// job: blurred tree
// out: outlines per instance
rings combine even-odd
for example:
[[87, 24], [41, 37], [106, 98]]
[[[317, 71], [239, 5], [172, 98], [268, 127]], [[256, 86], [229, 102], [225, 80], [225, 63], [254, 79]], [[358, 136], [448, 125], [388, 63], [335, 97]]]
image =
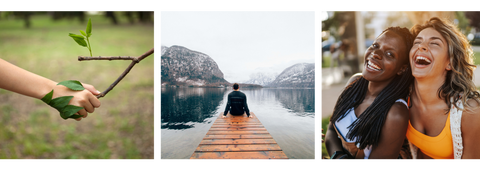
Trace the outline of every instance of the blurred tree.
[[80, 21], [80, 23], [84, 24], [86, 21], [86, 19], [85, 12], [81, 11], [60, 11], [58, 12], [49, 12], [49, 13], [54, 21], [65, 19], [69, 19], [70, 20], [76, 18]]
[[20, 19], [24, 20], [24, 26], [25, 28], [29, 28], [31, 27], [31, 23], [30, 18], [32, 14], [33, 16], [33, 12], [13, 12], [13, 15], [18, 18], [22, 18]]
[[398, 12], [398, 11], [396, 12], [388, 12], [384, 28], [387, 28], [392, 26], [396, 26], [410, 28], [413, 26], [412, 21], [409, 19], [407, 14], [403, 12]]
[[31, 12], [24, 12], [22, 17], [25, 22], [25, 28], [30, 28], [31, 24], [31, 22], [30, 18], [32, 14]]
[[480, 29], [480, 12], [478, 11], [467, 11], [469, 12], [464, 12], [465, 17], [468, 19], [469, 23], [470, 26], [476, 29], [476, 31], [479, 31]]
[[456, 20], [454, 20], [454, 21], [457, 26], [461, 31], [463, 34], [468, 35], [466, 34], [470, 33], [471, 28], [467, 17], [466, 16], [465, 12], [460, 11], [456, 11], [458, 12], [455, 12], [455, 16]]
[[141, 12], [137, 12], [139, 21], [142, 23], [153, 23], [152, 16], [153, 16], [153, 12], [149, 11], [139, 11]]
[[410, 19], [413, 25], [414, 24], [422, 24], [426, 21], [430, 19], [432, 17], [438, 17], [444, 19], [446, 19], [452, 21], [455, 19], [455, 12], [453, 11], [413, 11], [409, 12], [405, 12]]
[[[318, 21], [318, 32], [326, 31], [330, 31], [330, 37], [334, 37], [336, 41], [337, 39], [338, 41], [338, 33], [337, 35], [335, 31], [336, 31], [340, 23], [339, 16], [334, 13], [333, 17], [331, 16], [329, 16], [326, 20], [322, 21]], [[319, 54], [318, 56], [318, 60], [319, 64], [324, 63], [323, 50], [323, 46], [324, 46], [323, 44], [321, 48], [320, 46], [318, 49]], [[319, 38], [319, 42], [325, 41], [324, 40]], [[336, 9], [326, 9], [328, 10], [332, 10], [336, 11]]]
[[343, 69], [346, 76], [349, 76], [359, 71], [358, 67], [357, 42], [356, 35], [356, 31], [355, 12], [351, 11], [346, 11], [344, 12], [334, 12], [334, 15], [330, 18], [326, 20], [322, 21], [322, 31], [329, 31], [334, 38], [341, 41], [341, 45], [340, 45], [339, 49], [344, 58], [339, 60], [339, 64], [341, 64]]
[[114, 12], [110, 11], [107, 11], [105, 14], [106, 17], [110, 19], [113, 25], [118, 25], [118, 21], [116, 17]]
[[129, 11], [125, 12], [124, 13], [124, 14], [127, 18], [130, 24], [134, 24], [134, 19], [133, 12]]

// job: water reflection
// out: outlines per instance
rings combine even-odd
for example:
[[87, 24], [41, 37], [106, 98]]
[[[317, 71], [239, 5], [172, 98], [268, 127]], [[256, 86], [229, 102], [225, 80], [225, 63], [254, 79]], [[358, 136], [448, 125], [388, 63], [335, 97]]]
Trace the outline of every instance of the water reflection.
[[180, 130], [193, 128], [195, 122], [202, 123], [208, 118], [215, 116], [215, 112], [218, 106], [222, 103], [223, 97], [226, 91], [225, 89], [211, 88], [161, 88], [161, 129], [167, 129]]
[[[161, 151], [161, 159], [188, 159], [192, 154], [211, 126], [213, 122], [224, 109], [226, 105], [227, 96], [232, 90], [231, 88], [227, 89], [213, 88], [162, 88], [161, 94], [161, 116], [162, 126], [161, 134], [162, 138]], [[246, 94], [249, 110], [255, 114], [285, 153], [290, 159], [314, 159], [315, 153], [314, 93], [315, 89], [255, 89], [241, 88], [240, 90]]]
[[249, 100], [262, 102], [273, 101], [279, 102], [282, 106], [284, 108], [298, 116], [305, 116], [314, 117], [315, 107], [315, 89], [270, 89], [266, 88], [264, 89], [252, 90], [248, 90], [244, 91], [252, 98], [246, 98]]
[[314, 117], [314, 114], [304, 114], [307, 113], [313, 113], [315, 112], [315, 108], [314, 104], [315, 98], [314, 99], [315, 94], [314, 89], [287, 89], [283, 90], [275, 90], [275, 94], [276, 98], [282, 105], [285, 108], [296, 114], [294, 115], [301, 116], [307, 116]]

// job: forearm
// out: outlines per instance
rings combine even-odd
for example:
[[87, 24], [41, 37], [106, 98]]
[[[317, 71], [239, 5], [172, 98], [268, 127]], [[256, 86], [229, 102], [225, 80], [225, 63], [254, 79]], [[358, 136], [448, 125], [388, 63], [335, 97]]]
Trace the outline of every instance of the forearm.
[[228, 100], [226, 107], [224, 111], [224, 115], [227, 115], [230, 108], [230, 103]]
[[20, 94], [40, 99], [52, 90], [57, 83], [51, 80], [25, 70], [10, 63], [0, 58], [0, 88], [15, 92]]
[[332, 156], [335, 151], [343, 151], [343, 149], [341, 141], [338, 137], [338, 136], [331, 122], [330, 122], [328, 126], [328, 129], [325, 136], [325, 144], [329, 155]]
[[245, 98], [244, 109], [245, 111], [248, 116], [250, 115], [249, 109]]

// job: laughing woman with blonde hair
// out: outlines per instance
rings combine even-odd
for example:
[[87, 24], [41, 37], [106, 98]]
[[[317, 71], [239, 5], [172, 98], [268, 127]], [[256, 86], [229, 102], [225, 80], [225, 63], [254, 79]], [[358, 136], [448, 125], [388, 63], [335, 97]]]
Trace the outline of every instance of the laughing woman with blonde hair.
[[407, 131], [407, 137], [411, 144], [413, 158], [455, 159], [480, 158], [480, 135], [480, 108], [480, 96], [473, 81], [473, 72], [476, 67], [473, 63], [473, 55], [471, 47], [466, 38], [455, 26], [447, 21], [434, 17], [422, 24], [418, 24], [412, 27], [411, 31], [415, 38], [414, 42], [409, 54], [409, 58], [413, 76], [415, 77], [409, 101], [410, 122]]

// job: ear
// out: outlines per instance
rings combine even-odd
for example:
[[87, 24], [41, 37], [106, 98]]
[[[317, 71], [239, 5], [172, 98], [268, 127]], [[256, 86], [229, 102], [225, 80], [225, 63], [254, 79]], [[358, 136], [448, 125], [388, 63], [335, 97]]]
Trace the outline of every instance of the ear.
[[447, 65], [446, 70], [449, 71], [453, 68], [451, 68], [451, 64], [450, 61]]
[[408, 66], [409, 65], [403, 65], [399, 71], [398, 70], [397, 75], [401, 75], [402, 74], [407, 70]]

